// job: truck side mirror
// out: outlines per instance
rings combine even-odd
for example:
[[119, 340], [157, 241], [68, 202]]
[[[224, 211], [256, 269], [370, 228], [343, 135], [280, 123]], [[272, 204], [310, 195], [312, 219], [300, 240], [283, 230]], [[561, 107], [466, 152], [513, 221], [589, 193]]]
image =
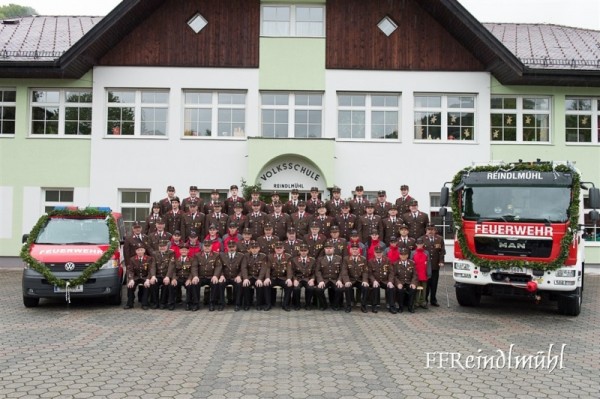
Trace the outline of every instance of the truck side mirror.
[[600, 219], [600, 215], [598, 211], [597, 210], [593, 210], [589, 212], [589, 216], [591, 220], [594, 224]]
[[441, 188], [440, 195], [440, 204], [443, 208], [444, 207], [448, 205], [449, 195], [449, 188], [445, 186]]
[[446, 217], [447, 215], [447, 210], [444, 206], [443, 208], [440, 208], [439, 213], [440, 216], [442, 217]]
[[22, 239], [22, 243], [26, 243], [29, 237], [29, 234], [23, 234]]
[[589, 200], [589, 204], [590, 208], [595, 209], [600, 208], [600, 189], [595, 187], [589, 189], [589, 194], [588, 192]]

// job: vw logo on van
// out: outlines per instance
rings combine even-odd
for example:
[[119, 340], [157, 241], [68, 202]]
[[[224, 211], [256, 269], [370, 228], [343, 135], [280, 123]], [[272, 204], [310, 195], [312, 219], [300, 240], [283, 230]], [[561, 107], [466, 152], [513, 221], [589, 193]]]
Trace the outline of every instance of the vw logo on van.
[[71, 262], [67, 262], [65, 265], [65, 270], [68, 271], [73, 271], [75, 268], [75, 263]]

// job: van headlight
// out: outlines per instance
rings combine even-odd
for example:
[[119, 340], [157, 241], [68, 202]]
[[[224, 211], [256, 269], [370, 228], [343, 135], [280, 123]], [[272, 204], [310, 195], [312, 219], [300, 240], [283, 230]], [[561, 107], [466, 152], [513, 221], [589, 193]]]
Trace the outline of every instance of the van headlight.
[[119, 265], [118, 261], [115, 259], [110, 259], [110, 260], [100, 267], [100, 270], [106, 269], [110, 269], [117, 268]]

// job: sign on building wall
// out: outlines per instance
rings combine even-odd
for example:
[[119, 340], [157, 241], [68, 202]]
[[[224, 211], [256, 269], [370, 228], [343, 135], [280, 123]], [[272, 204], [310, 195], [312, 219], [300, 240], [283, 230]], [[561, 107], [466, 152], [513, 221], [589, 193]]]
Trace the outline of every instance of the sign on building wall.
[[261, 189], [266, 190], [289, 191], [295, 188], [301, 191], [308, 191], [313, 187], [318, 187], [320, 191], [326, 190], [326, 182], [320, 169], [312, 163], [300, 158], [279, 158], [270, 162], [262, 169], [258, 176], [257, 183], [261, 185]]

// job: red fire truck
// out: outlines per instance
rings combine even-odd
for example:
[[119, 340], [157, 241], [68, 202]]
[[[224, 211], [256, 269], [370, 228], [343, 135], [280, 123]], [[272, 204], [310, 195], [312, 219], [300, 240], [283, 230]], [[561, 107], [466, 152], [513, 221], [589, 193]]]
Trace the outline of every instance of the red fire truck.
[[578, 171], [571, 162], [543, 162], [539, 161], [530, 163], [518, 162], [509, 164], [501, 163], [467, 167], [456, 174], [451, 184], [451, 193], [446, 183], [441, 191], [442, 215], [446, 215], [446, 207], [450, 199], [455, 231], [453, 272], [457, 300], [461, 306], [478, 306], [482, 295], [529, 297], [538, 301], [543, 297], [558, 301], [559, 313], [576, 316], [580, 313], [584, 281], [585, 254], [584, 249], [584, 234], [583, 191], [587, 190], [591, 210], [590, 217], [594, 224], [598, 219], [598, 212], [594, 209], [600, 207], [600, 190], [591, 183], [582, 182]]

